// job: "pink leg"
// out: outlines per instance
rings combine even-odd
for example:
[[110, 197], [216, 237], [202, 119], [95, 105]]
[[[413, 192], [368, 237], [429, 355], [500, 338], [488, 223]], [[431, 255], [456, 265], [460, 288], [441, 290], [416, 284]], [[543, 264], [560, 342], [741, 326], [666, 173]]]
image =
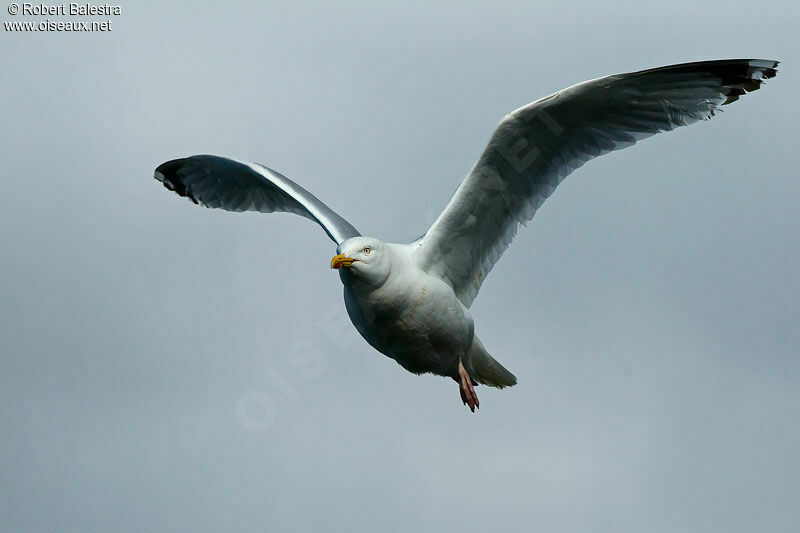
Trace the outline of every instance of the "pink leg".
[[475, 413], [475, 407], [479, 408], [479, 402], [472, 383], [472, 380], [459, 359], [458, 371], [460, 380], [459, 385], [460, 393], [462, 401], [465, 405], [468, 405], [471, 411]]

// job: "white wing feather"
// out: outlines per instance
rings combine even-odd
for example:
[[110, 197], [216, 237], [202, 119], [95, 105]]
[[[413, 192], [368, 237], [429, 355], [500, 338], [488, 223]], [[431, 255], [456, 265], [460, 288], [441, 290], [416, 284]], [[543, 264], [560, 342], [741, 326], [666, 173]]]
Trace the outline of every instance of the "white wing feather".
[[762, 80], [776, 76], [777, 61], [743, 59], [689, 63], [600, 78], [575, 85], [516, 110], [505, 117], [496, 129], [479, 160], [457, 190], [445, 209], [424, 236], [415, 243], [415, 254], [420, 267], [449, 281], [463, 303], [470, 307], [486, 276], [512, 240], [520, 224], [528, 221], [564, 178], [592, 158], [632, 145], [643, 138], [712, 117], [719, 108], [748, 92], [758, 89]]

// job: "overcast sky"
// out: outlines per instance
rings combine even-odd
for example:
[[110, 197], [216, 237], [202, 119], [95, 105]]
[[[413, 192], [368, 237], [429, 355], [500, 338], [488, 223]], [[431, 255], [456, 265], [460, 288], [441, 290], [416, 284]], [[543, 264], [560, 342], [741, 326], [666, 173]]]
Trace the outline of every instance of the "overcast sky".
[[[800, 524], [800, 265], [797, 103], [800, 9], [796, 2], [673, 1], [657, 3], [413, 3], [311, 3], [123, 2], [122, 15], [91, 18], [10, 16], [3, 5], [1, 20], [113, 20], [111, 33], [0, 32], [2, 122], [0, 224], [0, 531], [381, 531], [712, 532], [791, 531]], [[453, 380], [411, 375], [356, 337], [343, 309], [340, 280], [327, 266], [335, 248], [318, 226], [296, 216], [229, 213], [196, 207], [152, 180], [153, 169], [165, 160], [197, 153], [218, 153], [261, 162], [297, 180], [368, 235], [404, 243], [425, 231], [471, 166], [498, 120], [514, 108], [584, 79], [678, 62], [733, 57], [782, 59], [780, 75], [711, 121], [660, 136], [587, 164], [564, 182], [496, 265], [472, 308], [478, 333], [489, 351], [518, 376], [519, 386], [501, 391], [480, 387], [481, 410], [474, 415], [462, 406]]]

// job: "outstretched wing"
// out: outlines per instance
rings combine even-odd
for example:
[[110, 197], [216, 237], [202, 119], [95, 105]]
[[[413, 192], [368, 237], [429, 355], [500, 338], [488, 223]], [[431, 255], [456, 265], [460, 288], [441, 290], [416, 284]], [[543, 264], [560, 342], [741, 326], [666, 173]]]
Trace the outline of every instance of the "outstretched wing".
[[737, 100], [741, 95], [758, 89], [763, 80], [775, 76], [778, 62], [770, 60], [737, 59], [682, 64], [600, 78], [575, 85], [518, 109], [505, 117], [494, 132], [479, 160], [457, 190], [445, 209], [423, 237], [416, 242], [415, 254], [421, 267], [448, 280], [463, 303], [470, 306], [486, 276], [512, 240], [520, 223], [526, 223], [566, 176], [593, 158], [634, 144], [643, 138], [712, 117], [721, 106]]
[[195, 155], [190, 157], [165, 162], [155, 169], [155, 178], [177, 194], [187, 197], [195, 203], [212, 208], [221, 208], [229, 211], [290, 212], [317, 222], [337, 245], [349, 238], [361, 235], [352, 225], [309, 192], [288, 178], [262, 165], [211, 155]]

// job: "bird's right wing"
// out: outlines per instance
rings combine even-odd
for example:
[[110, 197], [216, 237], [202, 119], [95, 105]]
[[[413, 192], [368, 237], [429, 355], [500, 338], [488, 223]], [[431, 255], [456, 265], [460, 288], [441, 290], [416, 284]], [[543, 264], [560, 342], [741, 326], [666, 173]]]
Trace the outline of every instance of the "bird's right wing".
[[288, 178], [262, 165], [211, 155], [195, 155], [185, 158], [172, 160], [157, 166], [154, 177], [167, 188], [199, 204], [212, 208], [221, 208], [229, 211], [290, 212], [317, 222], [337, 245], [349, 238], [361, 235], [352, 225], [309, 192]]
[[531, 219], [538, 208], [564, 178], [592, 158], [629, 146], [644, 138], [712, 117], [723, 106], [760, 87], [763, 80], [776, 75], [777, 60], [736, 59], [682, 64], [605, 77], [580, 83], [518, 109], [502, 120], [475, 166], [459, 187], [445, 209], [422, 238], [415, 242], [415, 254], [420, 267], [449, 281], [465, 306], [471, 305], [484, 279], [513, 238], [519, 225]]

